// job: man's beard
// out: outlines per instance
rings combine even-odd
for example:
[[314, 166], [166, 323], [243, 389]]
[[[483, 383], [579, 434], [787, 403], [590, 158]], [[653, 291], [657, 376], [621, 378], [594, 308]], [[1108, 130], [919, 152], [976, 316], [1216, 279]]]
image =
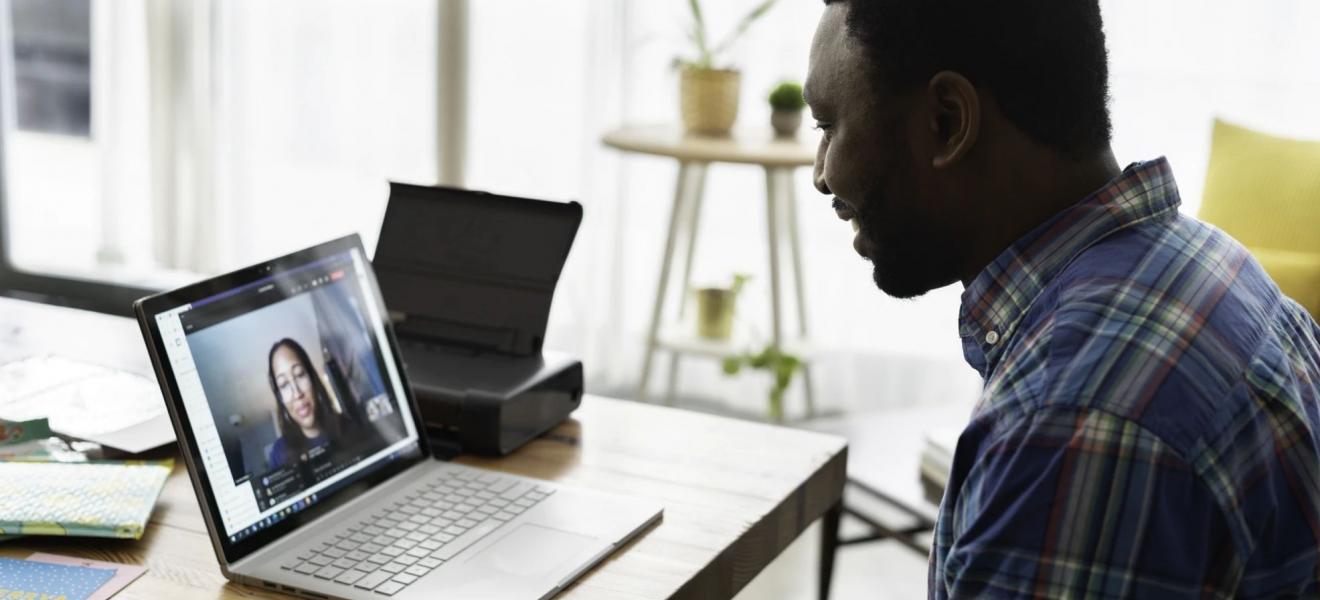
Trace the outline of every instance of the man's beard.
[[[913, 173], [906, 160], [890, 160], [857, 213], [861, 236], [865, 237], [866, 253], [873, 266], [873, 279], [879, 289], [888, 295], [901, 299], [915, 298], [931, 290], [949, 283], [956, 278], [948, 267], [953, 248], [940, 233], [924, 210], [914, 186], [901, 184], [912, 181]], [[895, 198], [889, 198], [882, 195], [882, 181], [898, 182]], [[905, 146], [896, 155], [907, 156]]]
[[909, 262], [903, 249], [904, 242], [900, 240], [898, 230], [904, 226], [892, 227], [882, 233], [894, 215], [881, 216], [883, 200], [877, 197], [867, 199], [857, 217], [861, 226], [859, 234], [864, 237], [867, 258], [872, 264], [872, 277], [877, 287], [883, 292], [893, 297], [903, 299], [917, 297], [927, 291], [914, 283]]

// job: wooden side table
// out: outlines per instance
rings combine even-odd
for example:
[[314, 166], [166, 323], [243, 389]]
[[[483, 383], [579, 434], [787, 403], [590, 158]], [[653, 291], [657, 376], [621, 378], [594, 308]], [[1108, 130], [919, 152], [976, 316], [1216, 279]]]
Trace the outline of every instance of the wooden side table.
[[[686, 313], [705, 179], [708, 167], [714, 163], [754, 164], [764, 168], [766, 183], [766, 211], [769, 251], [771, 318], [771, 347], [799, 355], [803, 360], [803, 377], [807, 416], [814, 415], [814, 400], [808, 362], [811, 348], [806, 340], [808, 331], [796, 203], [793, 182], [795, 169], [814, 164], [816, 150], [815, 143], [795, 138], [775, 138], [768, 129], [758, 134], [736, 132], [730, 137], [708, 137], [687, 135], [677, 126], [622, 127], [604, 135], [603, 144], [621, 151], [673, 158], [679, 162], [678, 175], [637, 394], [639, 401], [647, 398], [654, 356], [658, 349], [671, 353], [665, 400], [672, 403], [682, 354], [719, 358], [733, 355], [743, 350], [732, 343], [711, 342], [689, 334], [670, 335], [662, 331], [667, 293], [678, 246], [685, 245], [677, 317], [682, 320]], [[785, 337], [781, 291], [780, 236], [788, 237], [797, 313], [798, 334], [793, 340]]]

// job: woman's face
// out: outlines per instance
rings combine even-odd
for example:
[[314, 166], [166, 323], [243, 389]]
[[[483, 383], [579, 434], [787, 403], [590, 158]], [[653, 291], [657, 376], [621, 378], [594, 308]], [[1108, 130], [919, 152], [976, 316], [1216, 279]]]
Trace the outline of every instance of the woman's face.
[[286, 346], [281, 346], [273, 353], [271, 366], [283, 406], [296, 424], [305, 431], [316, 428], [315, 399], [309, 366], [304, 364], [293, 350]]

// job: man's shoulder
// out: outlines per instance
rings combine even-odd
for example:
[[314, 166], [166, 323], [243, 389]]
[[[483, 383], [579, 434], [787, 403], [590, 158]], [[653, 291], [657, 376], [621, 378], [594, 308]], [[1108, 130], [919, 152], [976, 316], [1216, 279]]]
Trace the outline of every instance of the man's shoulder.
[[1043, 404], [1075, 404], [1106, 410], [1141, 423], [1176, 445], [1193, 444], [1230, 425], [1225, 418], [1250, 400], [1249, 370], [1263, 341], [1279, 335], [1278, 320], [1284, 299], [1249, 252], [1225, 233], [1189, 217], [1177, 216], [1166, 220], [1139, 224], [1114, 233], [1079, 253], [1042, 294], [1034, 316], [1043, 345], [1038, 385]]
[[[1153, 361], [1175, 370], [1184, 367], [1241, 373], [1264, 337], [1270, 334], [1283, 298], [1259, 265], [1241, 245], [1218, 229], [1187, 217], [1179, 216], [1167, 221], [1142, 224], [1121, 230], [1079, 253], [1046, 289], [1051, 325], [1051, 352], [1055, 358], [1105, 359], [1116, 366]], [[1103, 363], [1091, 371], [1106, 373]], [[1123, 375], [1139, 375], [1143, 373], [1124, 371]]]

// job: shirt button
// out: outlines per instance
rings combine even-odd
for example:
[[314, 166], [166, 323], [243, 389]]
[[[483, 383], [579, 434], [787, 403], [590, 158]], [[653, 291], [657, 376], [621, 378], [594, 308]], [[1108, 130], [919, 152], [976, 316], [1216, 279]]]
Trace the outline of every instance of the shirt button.
[[996, 344], [999, 340], [1000, 336], [996, 331], [992, 330], [985, 334], [985, 341], [988, 345], [992, 345]]

